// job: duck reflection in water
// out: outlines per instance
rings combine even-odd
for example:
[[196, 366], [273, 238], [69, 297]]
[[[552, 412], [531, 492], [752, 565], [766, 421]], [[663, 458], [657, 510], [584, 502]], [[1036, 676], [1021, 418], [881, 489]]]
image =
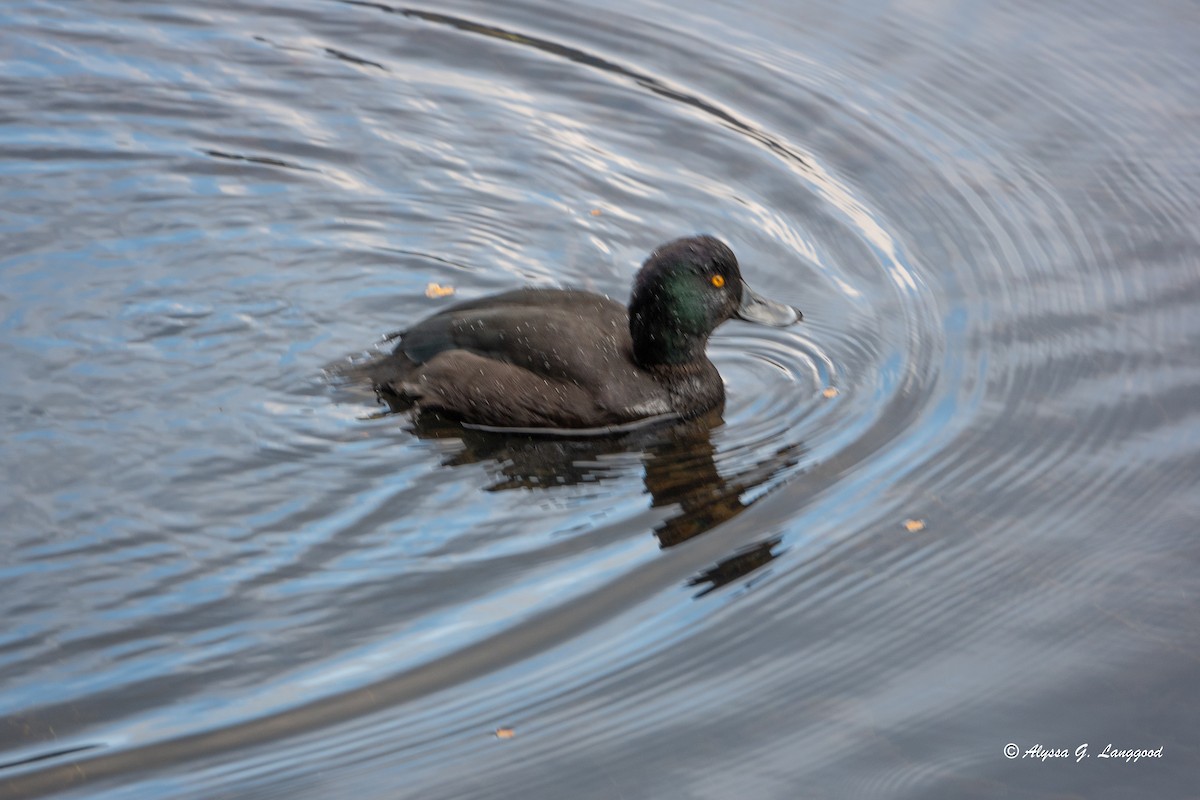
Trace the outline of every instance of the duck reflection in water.
[[[805, 449], [799, 444], [782, 447], [727, 478], [719, 472], [711, 432], [722, 423], [720, 407], [700, 417], [622, 433], [583, 437], [570, 437], [506, 433], [466, 427], [457, 421], [431, 412], [411, 416], [408, 430], [421, 439], [453, 439], [461, 442], [461, 448], [445, 456], [442, 465], [451, 468], [473, 464], [486, 464], [494, 478], [487, 491], [538, 490], [600, 482], [614, 477], [610, 457], [632, 453], [638, 455], [644, 468], [643, 483], [652, 508], [670, 509], [668, 516], [657, 524], [652, 531], [664, 549], [676, 546], [738, 516], [762, 495], [753, 491], [799, 463]], [[762, 567], [781, 554], [779, 537], [771, 537], [738, 551], [701, 572], [688, 583], [705, 586], [698, 597]], [[380, 398], [388, 404], [387, 416], [412, 413], [409, 405], [381, 393]]]

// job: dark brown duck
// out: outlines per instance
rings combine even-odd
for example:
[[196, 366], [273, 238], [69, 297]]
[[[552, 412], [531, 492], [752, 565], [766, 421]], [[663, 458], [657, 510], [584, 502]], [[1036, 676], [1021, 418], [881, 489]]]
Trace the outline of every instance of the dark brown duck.
[[653, 251], [636, 276], [628, 309], [605, 297], [577, 290], [522, 289], [452, 306], [395, 335], [400, 340], [393, 352], [364, 368], [380, 393], [394, 405], [412, 405], [416, 411], [434, 411], [471, 424], [504, 428], [590, 429], [618, 426], [649, 418], [696, 416], [723, 404], [725, 386], [705, 351], [709, 334], [730, 317], [783, 328], [803, 318], [798, 309], [762, 298], [744, 284], [734, 252], [711, 235], [674, 240]]

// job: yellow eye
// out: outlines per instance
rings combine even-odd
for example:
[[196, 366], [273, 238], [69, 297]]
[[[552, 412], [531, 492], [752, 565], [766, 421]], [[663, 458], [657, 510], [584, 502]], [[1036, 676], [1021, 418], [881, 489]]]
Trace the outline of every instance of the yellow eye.
[[725, 278], [721, 275], [712, 275], [711, 281], [712, 285], [718, 288], [724, 287], [725, 283]]

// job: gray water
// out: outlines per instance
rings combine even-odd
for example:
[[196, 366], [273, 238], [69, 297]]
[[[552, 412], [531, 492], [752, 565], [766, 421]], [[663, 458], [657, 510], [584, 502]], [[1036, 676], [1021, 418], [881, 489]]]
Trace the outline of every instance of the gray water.
[[[699, 3], [686, 12], [648, 0], [605, 4], [452, 2], [432, 8], [331, 0], [180, 3], [13, 0], [0, 7], [0, 615], [0, 795], [105, 798], [1058, 798], [1197, 797], [1200, 655], [1200, 13], [1193, 2]], [[624, 300], [635, 268], [657, 243], [702, 230], [727, 240], [757, 291], [804, 309], [804, 324], [781, 331], [728, 322], [709, 344], [730, 396], [721, 417], [588, 441], [498, 435], [414, 423], [333, 374], [380, 348], [383, 335], [453, 302], [524, 285], [583, 287]], [[1136, 763], [1099, 756], [1108, 746], [1163, 751]], [[1070, 750], [1068, 759], [1025, 756], [1036, 745]], [[454, 288], [454, 297], [426, 297], [431, 282]]]

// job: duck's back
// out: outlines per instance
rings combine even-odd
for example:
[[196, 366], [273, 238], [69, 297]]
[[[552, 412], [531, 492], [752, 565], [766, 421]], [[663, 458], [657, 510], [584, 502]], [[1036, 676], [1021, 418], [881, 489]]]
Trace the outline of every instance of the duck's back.
[[627, 310], [618, 303], [595, 294], [572, 290], [524, 289], [454, 305], [403, 332], [393, 354], [381, 360], [371, 372], [377, 386], [411, 400], [421, 408], [446, 412], [469, 422], [506, 427], [544, 427], [585, 428], [616, 424], [675, 411], [669, 391], [651, 374], [634, 363]]

